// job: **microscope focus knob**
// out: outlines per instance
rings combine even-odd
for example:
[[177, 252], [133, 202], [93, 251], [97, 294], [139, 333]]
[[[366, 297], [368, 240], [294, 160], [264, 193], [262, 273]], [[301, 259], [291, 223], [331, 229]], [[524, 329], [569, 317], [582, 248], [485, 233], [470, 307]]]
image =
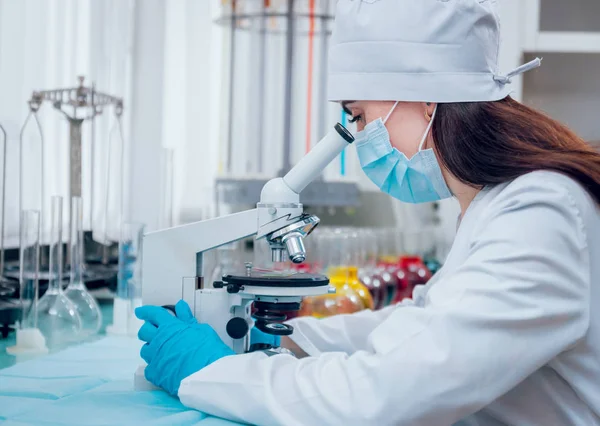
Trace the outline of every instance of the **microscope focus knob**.
[[241, 339], [246, 336], [249, 330], [248, 324], [244, 318], [238, 317], [234, 317], [228, 321], [226, 326], [226, 330], [229, 336], [233, 339]]
[[233, 294], [238, 293], [240, 290], [240, 286], [239, 286], [235, 284], [228, 284], [226, 288], [228, 293]]
[[240, 286], [236, 284], [227, 284], [222, 281], [215, 281], [213, 284], [213, 288], [218, 289], [224, 288], [226, 289], [228, 293], [232, 294], [237, 293], [241, 290]]

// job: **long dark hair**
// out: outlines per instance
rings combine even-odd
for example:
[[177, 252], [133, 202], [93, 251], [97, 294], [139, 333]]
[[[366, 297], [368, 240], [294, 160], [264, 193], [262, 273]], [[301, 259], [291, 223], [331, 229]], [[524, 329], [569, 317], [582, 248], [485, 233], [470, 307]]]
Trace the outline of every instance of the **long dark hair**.
[[443, 165], [460, 181], [474, 187], [481, 187], [507, 182], [532, 171], [547, 170], [559, 172], [569, 176], [586, 188], [596, 201], [600, 204], [600, 153], [593, 148], [565, 126], [538, 111], [507, 97], [501, 101], [489, 102], [457, 103], [439, 104], [432, 131], [436, 149]]

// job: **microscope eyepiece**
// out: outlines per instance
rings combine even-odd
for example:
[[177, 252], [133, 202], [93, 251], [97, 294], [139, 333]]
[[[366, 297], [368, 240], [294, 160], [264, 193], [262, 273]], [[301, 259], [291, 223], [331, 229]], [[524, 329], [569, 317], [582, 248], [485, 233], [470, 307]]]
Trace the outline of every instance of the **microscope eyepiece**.
[[350, 144], [354, 142], [355, 138], [354, 137], [341, 123], [337, 123], [334, 127], [337, 132], [344, 140]]

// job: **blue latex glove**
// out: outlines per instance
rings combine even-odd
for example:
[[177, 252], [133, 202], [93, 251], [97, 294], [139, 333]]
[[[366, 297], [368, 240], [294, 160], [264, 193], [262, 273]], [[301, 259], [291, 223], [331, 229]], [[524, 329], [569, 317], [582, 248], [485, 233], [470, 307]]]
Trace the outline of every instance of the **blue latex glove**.
[[145, 369], [145, 376], [148, 381], [164, 389], [173, 396], [177, 395], [180, 384], [183, 379], [221, 358], [235, 354], [219, 337], [212, 327], [206, 324], [199, 324], [194, 317], [186, 301], [180, 300], [175, 307], [176, 317], [164, 308], [156, 306], [143, 306], [136, 309], [135, 313], [137, 317], [145, 322], [138, 332], [138, 336], [140, 340], [147, 342], [141, 349], [140, 356], [149, 364]]
[[255, 327], [251, 328], [250, 340], [250, 344], [268, 344], [274, 347], [279, 347], [281, 339], [280, 336], [276, 336], [265, 333]]

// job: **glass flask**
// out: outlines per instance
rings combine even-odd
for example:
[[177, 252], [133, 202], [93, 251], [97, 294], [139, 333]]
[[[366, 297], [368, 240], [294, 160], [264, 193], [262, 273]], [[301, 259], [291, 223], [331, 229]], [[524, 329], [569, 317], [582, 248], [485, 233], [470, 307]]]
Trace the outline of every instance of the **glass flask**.
[[397, 293], [395, 302], [400, 302], [405, 298], [411, 298], [414, 288], [418, 285], [423, 285], [427, 283], [432, 276], [431, 272], [424, 263], [421, 257], [417, 256], [403, 256], [400, 260], [396, 274], [399, 280], [402, 284], [402, 290]]
[[53, 196], [51, 206], [51, 237], [49, 251], [49, 287], [38, 303], [38, 327], [44, 336], [49, 350], [65, 347], [77, 337], [81, 331], [81, 319], [74, 304], [64, 293], [62, 288], [63, 268], [63, 251], [62, 240], [63, 218], [63, 198], [59, 196]]
[[432, 276], [431, 272], [423, 261], [423, 256], [435, 250], [434, 228], [425, 228], [418, 231], [408, 232], [403, 232], [402, 236], [404, 252], [397, 261], [396, 268], [393, 273], [396, 277], [398, 281], [398, 290], [393, 303], [399, 302], [406, 298], [411, 298], [414, 288], [418, 285], [426, 284]]
[[70, 274], [70, 281], [65, 293], [69, 299], [73, 302], [81, 319], [81, 333], [82, 337], [95, 334], [100, 330], [102, 323], [102, 315], [99, 307], [96, 301], [90, 294], [85, 286], [83, 279], [83, 234], [82, 211], [82, 201], [81, 197], [73, 197], [71, 205], [71, 223], [70, 246], [71, 263]]
[[308, 297], [304, 298], [298, 316], [312, 316], [318, 318], [323, 318], [341, 314], [351, 314], [363, 310], [364, 306], [358, 294], [346, 287], [347, 288], [336, 288], [336, 293], [313, 297]]
[[362, 284], [358, 278], [358, 268], [363, 262], [363, 253], [364, 249], [360, 244], [357, 230], [347, 227], [345, 228], [336, 228], [333, 233], [334, 235], [334, 246], [329, 251], [331, 258], [328, 269], [328, 275], [332, 284], [336, 289], [341, 288], [349, 288], [359, 295], [365, 309], [373, 309], [374, 306], [373, 299], [367, 287]]
[[404, 292], [405, 283], [400, 278], [398, 274], [399, 270], [398, 262], [400, 257], [403, 253], [403, 234], [400, 229], [395, 228], [391, 229], [381, 230], [380, 237], [384, 244], [384, 249], [378, 263], [378, 273], [385, 284], [387, 291], [387, 299], [385, 303], [386, 306], [392, 304], [399, 296], [399, 294]]
[[331, 285], [338, 289], [350, 289], [359, 296], [364, 309], [374, 309], [374, 303], [373, 298], [367, 287], [363, 284], [362, 284], [358, 278], [358, 268], [354, 266], [339, 266], [341, 267], [331, 268], [329, 277]]
[[387, 299], [387, 288], [381, 276], [379, 275], [377, 265], [377, 258], [379, 250], [377, 235], [375, 231], [371, 229], [364, 229], [359, 233], [361, 241], [360, 244], [363, 248], [365, 257], [363, 266], [359, 269], [359, 280], [368, 289], [372, 296], [374, 305], [374, 309], [380, 309], [385, 306]]

